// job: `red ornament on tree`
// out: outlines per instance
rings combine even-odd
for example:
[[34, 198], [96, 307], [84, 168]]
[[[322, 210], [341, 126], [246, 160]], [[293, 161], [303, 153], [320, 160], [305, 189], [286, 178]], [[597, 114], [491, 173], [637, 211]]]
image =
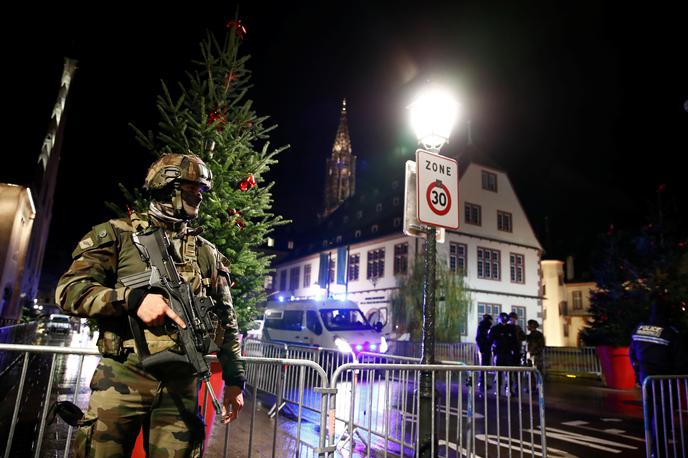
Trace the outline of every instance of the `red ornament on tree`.
[[241, 22], [241, 20], [232, 20], [227, 23], [226, 27], [230, 29], [233, 28], [237, 31], [236, 32], [237, 36], [242, 40], [247, 32], [246, 28]]
[[218, 131], [222, 131], [224, 127], [225, 122], [224, 115], [220, 112], [216, 110], [213, 111], [208, 114], [208, 125], [210, 125], [214, 123], [216, 123], [216, 127]]
[[254, 176], [251, 174], [244, 180], [240, 183], [240, 189], [243, 191], [247, 191], [252, 188], [256, 186], [256, 182]]

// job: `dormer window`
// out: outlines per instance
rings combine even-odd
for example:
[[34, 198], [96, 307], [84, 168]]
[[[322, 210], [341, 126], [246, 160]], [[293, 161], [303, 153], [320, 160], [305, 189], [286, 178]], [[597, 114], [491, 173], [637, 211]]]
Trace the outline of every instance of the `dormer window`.
[[376, 211], [378, 214], [382, 212], [382, 204], [380, 203], [379, 202], [376, 206]]
[[493, 173], [483, 170], [482, 173], [482, 189], [490, 191], [497, 192], [497, 174]]
[[360, 238], [361, 236], [361, 230], [356, 230], [354, 236], [356, 238]]
[[377, 224], [373, 224], [375, 225], [372, 225], [371, 229], [371, 233], [377, 233], [379, 228]]

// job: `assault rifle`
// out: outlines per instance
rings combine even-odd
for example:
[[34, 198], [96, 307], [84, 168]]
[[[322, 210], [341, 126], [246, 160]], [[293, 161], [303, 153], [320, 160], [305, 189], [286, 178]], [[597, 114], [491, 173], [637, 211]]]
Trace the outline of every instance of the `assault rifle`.
[[173, 324], [176, 328], [183, 353], [169, 349], [151, 355], [141, 327], [142, 323], [138, 317], [129, 317], [130, 326], [140, 360], [144, 369], [154, 371], [158, 368], [180, 363], [190, 365], [205, 384], [210, 395], [217, 414], [221, 414], [221, 406], [216, 397], [210, 384], [210, 369], [205, 357], [207, 353], [220, 351], [213, 339], [214, 324], [212, 319], [214, 303], [211, 297], [194, 296], [191, 286], [179, 275], [169, 251], [170, 247], [169, 240], [162, 227], [132, 234], [133, 240], [149, 270], [119, 279], [126, 286], [132, 288], [147, 288], [160, 291], [166, 295], [170, 308], [187, 324], [185, 329]]

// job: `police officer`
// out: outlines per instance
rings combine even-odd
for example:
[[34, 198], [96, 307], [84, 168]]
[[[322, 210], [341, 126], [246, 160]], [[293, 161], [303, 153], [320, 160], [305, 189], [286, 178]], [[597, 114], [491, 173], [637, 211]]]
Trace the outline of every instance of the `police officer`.
[[641, 385], [648, 376], [655, 375], [673, 375], [686, 373], [686, 342], [678, 329], [669, 323], [668, 310], [669, 305], [665, 293], [657, 293], [655, 300], [652, 302], [648, 319], [638, 324], [632, 335], [629, 351], [629, 355], [636, 374], [637, 379]]
[[[676, 327], [670, 325], [669, 312], [670, 304], [665, 290], [654, 291], [648, 319], [638, 324], [633, 332], [629, 349], [629, 354], [638, 382], [642, 385], [647, 377], [655, 375], [671, 375], [688, 374], [688, 361], [687, 344], [685, 338]], [[652, 425], [652, 434], [650, 447], [652, 457], [663, 456], [660, 451], [664, 442], [664, 431], [671, 418], [671, 406], [676, 404], [671, 402], [668, 391], [658, 390], [656, 397], [653, 393], [649, 402], [644, 404], [647, 408], [644, 413], [647, 424]], [[653, 419], [653, 412], [657, 412], [660, 418]]]
[[[491, 328], [488, 334], [488, 340], [491, 345], [492, 352], [494, 356], [495, 365], [500, 366], [514, 366], [514, 356], [515, 350], [519, 344], [517, 339], [515, 327], [510, 322], [509, 316], [504, 312], [500, 313], [498, 323]], [[497, 378], [497, 391], [498, 393], [502, 385], [502, 374], [498, 371]], [[507, 393], [509, 392], [508, 379], [504, 384], [504, 388]]]
[[174, 339], [172, 327], [164, 326], [167, 319], [184, 328], [186, 323], [170, 308], [164, 295], [157, 291], [124, 287], [120, 278], [147, 270], [132, 239], [132, 233], [153, 226], [164, 228], [171, 243], [171, 253], [180, 274], [193, 288], [194, 294], [212, 297], [216, 303], [215, 312], [218, 323], [216, 341], [221, 348], [218, 354], [225, 384], [222, 417], [224, 424], [233, 421], [243, 406], [244, 369], [240, 361], [237, 323], [229, 288], [228, 261], [210, 242], [199, 236], [200, 228], [192, 229], [187, 223], [197, 217], [204, 192], [212, 188], [211, 172], [201, 159], [192, 154], [163, 154], [148, 170], [144, 185], [152, 200], [147, 213], [131, 213], [130, 218], [114, 219], [96, 226], [80, 240], [72, 255], [74, 261], [59, 281], [56, 292], [57, 303], [70, 315], [97, 319], [99, 330], [98, 347], [102, 357], [91, 381], [91, 395], [88, 409], [75, 436], [75, 455], [95, 457], [129, 456], [143, 425], [148, 456], [201, 456], [204, 437], [204, 425], [198, 414], [198, 383], [190, 368], [177, 366], [150, 373], [142, 368], [128, 324], [128, 316], [135, 316], [145, 324], [144, 336], [151, 353], [167, 350], [181, 351]]
[[[493, 317], [489, 314], [484, 314], [482, 320], [479, 322], [476, 334], [476, 342], [480, 357], [480, 364], [483, 366], [487, 366], [492, 365], [492, 361], [491, 344], [488, 337], [489, 331], [493, 323]], [[481, 372], [479, 378], [479, 388], [482, 392], [484, 388], [484, 372]]]
[[524, 331], [518, 323], [519, 317], [517, 313], [512, 311], [509, 315], [510, 324], [513, 325], [516, 336], [516, 345], [514, 348], [514, 360], [512, 365], [516, 366], [521, 365], [523, 352], [523, 344], [526, 340], [526, 335]]

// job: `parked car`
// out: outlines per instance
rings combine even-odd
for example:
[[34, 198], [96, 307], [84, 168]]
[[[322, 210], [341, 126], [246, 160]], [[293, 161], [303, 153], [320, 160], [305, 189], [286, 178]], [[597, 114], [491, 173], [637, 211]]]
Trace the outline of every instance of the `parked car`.
[[46, 329], [48, 333], [60, 333], [69, 334], [72, 328], [70, 318], [68, 315], [58, 314], [51, 314], [46, 325]]

